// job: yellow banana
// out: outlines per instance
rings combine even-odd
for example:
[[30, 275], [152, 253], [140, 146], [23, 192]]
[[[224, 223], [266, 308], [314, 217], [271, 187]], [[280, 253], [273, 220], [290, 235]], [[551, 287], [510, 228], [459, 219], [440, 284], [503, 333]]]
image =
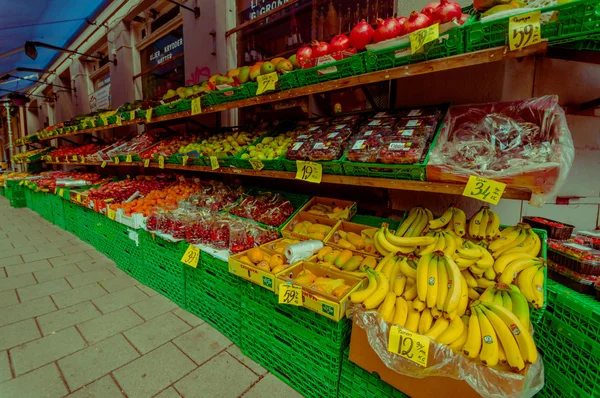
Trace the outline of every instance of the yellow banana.
[[423, 232], [427, 226], [428, 224], [429, 219], [426, 212], [422, 211], [418, 222], [409, 234], [408, 234], [404, 236], [416, 237], [420, 236]]
[[452, 220], [453, 216], [453, 211], [454, 207], [452, 204], [443, 214], [440, 218], [429, 221], [429, 228], [432, 229], [437, 229], [441, 228], [445, 226]]
[[437, 272], [438, 256], [434, 255], [430, 262], [428, 266], [427, 283], [426, 303], [428, 308], [435, 308], [437, 302], [438, 286], [438, 277]]
[[392, 280], [392, 275], [394, 271], [394, 268], [396, 268], [397, 261], [390, 261], [385, 265], [381, 271], [389, 280]]
[[507, 362], [506, 354], [502, 345], [500, 341], [498, 341], [498, 345], [499, 361], [501, 364], [506, 364]]
[[463, 291], [463, 286], [461, 282], [461, 273], [457, 266], [449, 256], [445, 256], [439, 260], [443, 260], [445, 264], [447, 270], [448, 278], [448, 293], [444, 305], [444, 312], [451, 313], [458, 309], [461, 299], [461, 295]]
[[408, 312], [408, 305], [406, 301], [401, 297], [397, 297], [396, 300], [394, 317], [393, 318], [392, 323], [397, 325], [404, 326], [406, 323]]
[[465, 325], [463, 321], [460, 317], [455, 317], [449, 324], [447, 328], [437, 337], [436, 342], [448, 345], [452, 343], [458, 339], [462, 334], [465, 329]]
[[484, 249], [479, 246], [475, 245], [471, 241], [466, 241], [461, 248], [457, 248], [457, 252], [459, 256], [466, 259], [478, 261], [483, 255], [482, 250]]
[[408, 284], [402, 296], [406, 301], [410, 301], [414, 300], [417, 296], [417, 283], [413, 283], [409, 288]]
[[428, 220], [428, 222], [434, 219], [434, 217], [432, 213], [429, 209], [425, 207], [424, 210], [427, 216]]
[[480, 268], [485, 270], [490, 268], [493, 267], [494, 263], [494, 259], [490, 253], [485, 249], [481, 247], [481, 251], [482, 255], [481, 259], [476, 262], [476, 265]]
[[511, 298], [512, 304], [512, 311], [519, 319], [525, 329], [524, 333], [525, 332], [529, 333], [530, 321], [530, 317], [529, 308], [527, 300], [523, 294], [513, 285], [510, 286], [511, 289], [507, 292]]
[[436, 245], [434, 248], [434, 252], [437, 251], [443, 251], [446, 246], [446, 239], [445, 235], [441, 232], [440, 232], [437, 240]]
[[427, 291], [428, 281], [427, 277], [428, 273], [429, 265], [432, 260], [433, 255], [429, 254], [421, 257], [417, 266], [416, 274], [417, 273], [416, 281], [418, 296], [421, 301], [426, 302], [427, 298]]
[[501, 294], [502, 299], [503, 303], [502, 305], [510, 311], [512, 312], [513, 310], [513, 306], [511, 297], [507, 291], [502, 291]]
[[493, 300], [491, 302], [495, 303], [494, 304], [502, 306], [503, 304], [502, 293], [500, 290], [496, 290], [496, 291], [494, 294]]
[[438, 288], [437, 300], [436, 309], [439, 311], [443, 311], [447, 296], [449, 291], [448, 284], [448, 274], [445, 262], [441, 258], [437, 263]]
[[483, 364], [489, 367], [493, 367], [498, 363], [499, 359], [498, 339], [494, 329], [490, 322], [482, 310], [477, 307], [474, 308], [477, 313], [481, 332], [482, 346], [479, 358]]
[[502, 321], [498, 315], [490, 310], [487, 306], [494, 304], [487, 303], [483, 303], [481, 309], [492, 325], [503, 347], [509, 366], [514, 370], [519, 372], [524, 369], [525, 364], [516, 340], [507, 325]]
[[517, 238], [511, 243], [501, 248], [500, 250], [492, 251], [493, 258], [497, 258], [502, 255], [506, 254], [510, 254], [509, 251], [516, 253], [525, 251], [513, 250], [518, 247], [522, 247], [523, 242], [528, 238], [526, 230], [521, 229]]
[[438, 319], [438, 318], [442, 317], [443, 313], [442, 312], [437, 310], [437, 308], [433, 307], [435, 308], [431, 308], [430, 310], [434, 319]]
[[468, 295], [469, 299], [474, 300], [475, 300], [479, 299], [480, 295], [479, 293], [472, 288], [470, 287], [468, 287]]
[[379, 229], [375, 234], [373, 240], [373, 244], [377, 252], [384, 256], [384, 257], [389, 255], [391, 254], [392, 256], [396, 254], [394, 253], [384, 249], [379, 243], [377, 239], [375, 239], [375, 238], [379, 232]]
[[488, 226], [486, 230], [486, 238], [490, 240], [499, 236], [499, 232], [500, 220], [499, 216], [494, 212], [491, 210], [489, 210], [489, 214], [490, 218]]
[[437, 340], [442, 333], [448, 329], [450, 322], [446, 319], [444, 317], [440, 317], [435, 320], [435, 322], [431, 328], [423, 334], [433, 339], [433, 340]]
[[480, 268], [476, 265], [473, 265], [469, 267], [469, 270], [473, 276], [477, 279], [482, 278], [485, 271], [485, 270]]
[[[514, 241], [518, 238], [520, 234], [520, 230], [516, 227], [509, 227], [503, 231], [503, 235], [498, 239], [495, 240], [490, 243], [488, 249], [492, 252], [499, 251], [510, 245], [512, 245]], [[513, 228], [510, 231], [509, 228]], [[504, 235], [505, 231], [507, 234]], [[506, 232], [508, 230], [510, 232]]]
[[384, 321], [391, 322], [394, 316], [394, 313], [396, 298], [395, 294], [392, 292], [388, 292], [384, 300], [380, 306], [378, 311]]
[[469, 230], [469, 235], [473, 238], [477, 238], [479, 235], [479, 230], [481, 226], [481, 222], [483, 215], [483, 206], [471, 219], [468, 226]]
[[[510, 248], [503, 252], [503, 254], [520, 253], [528, 253], [533, 252], [536, 247], [537, 243], [537, 235], [530, 230], [524, 230], [525, 240], [519, 244]], [[539, 248], [538, 251], [539, 253]]]
[[398, 252], [403, 253], [411, 253], [417, 248], [415, 247], [407, 248], [394, 245], [387, 241], [384, 234], [385, 227], [375, 233], [374, 237], [374, 241], [382, 248], [387, 252], [391, 252], [396, 253]]
[[420, 207], [413, 207], [409, 212], [406, 218], [403, 222], [398, 228], [395, 233], [396, 236], [404, 236], [404, 235], [412, 224], [419, 214]]
[[515, 254], [503, 255], [497, 258], [494, 264], [494, 270], [499, 276], [503, 273], [508, 264], [516, 260], [525, 259], [535, 259], [536, 257], [527, 253], [513, 253]]
[[435, 238], [426, 236], [410, 237], [402, 237], [396, 236], [390, 232], [388, 228], [384, 228], [384, 233], [385, 239], [390, 243], [397, 246], [404, 247], [424, 246], [429, 245], [435, 242], [436, 240]]
[[478, 229], [478, 234], [477, 238], [481, 239], [485, 239], [489, 221], [489, 207], [484, 207], [483, 210], [483, 214], [480, 221], [480, 225]]
[[534, 265], [538, 265], [543, 264], [537, 259], [532, 260], [530, 259], [524, 259], [520, 260], [516, 260], [510, 263], [506, 268], [502, 275], [498, 279], [498, 281], [507, 284], [511, 284], [521, 271]]
[[473, 276], [468, 270], [466, 270], [461, 271], [461, 272], [464, 277], [466, 281], [468, 286], [472, 288], [478, 287], [477, 282], [477, 281]]
[[463, 347], [463, 352], [465, 356], [472, 359], [476, 358], [479, 354], [481, 349], [482, 341], [481, 331], [479, 321], [476, 312], [472, 310], [469, 318], [468, 327], [468, 333], [466, 341]]
[[373, 309], [378, 307], [385, 298], [389, 290], [389, 281], [387, 277], [382, 273], [374, 270], [370, 272], [374, 273], [377, 280], [377, 288], [373, 294], [363, 301], [362, 305], [366, 309]]
[[437, 232], [429, 232], [428, 235], [432, 233], [432, 236], [435, 240], [435, 242], [425, 247], [420, 249], [419, 253], [421, 256], [427, 254], [429, 254], [433, 252], [437, 246], [437, 242], [440, 234]]
[[403, 293], [405, 289], [407, 280], [407, 277], [401, 274], [398, 274], [395, 280], [393, 280], [394, 286], [394, 294], [396, 294], [396, 296], [401, 296]]
[[422, 312], [426, 307], [426, 303], [422, 301], [417, 298], [416, 297], [413, 301], [413, 310], [418, 312]]
[[431, 314], [430, 310], [427, 308], [421, 312], [417, 332], [420, 334], [425, 334], [426, 332], [430, 330], [433, 323], [433, 317]]
[[534, 298], [532, 303], [537, 309], [541, 309], [544, 304], [544, 296], [543, 292], [544, 286], [544, 265], [537, 270], [537, 271], [533, 279], [533, 294]]
[[463, 349], [465, 343], [466, 343], [468, 336], [468, 317], [466, 323], [464, 319], [461, 319], [465, 327], [464, 327], [463, 331], [459, 337], [453, 342], [449, 344], [449, 348], [456, 354], [460, 353]]
[[462, 257], [459, 256], [459, 257], [455, 259], [455, 262], [461, 271], [476, 263], [477, 259], [466, 259]]
[[358, 291], [353, 292], [350, 296], [350, 300], [352, 303], [359, 304], [363, 302], [367, 298], [373, 294], [377, 288], [377, 281], [375, 276], [373, 273], [367, 272], [368, 284], [366, 288]]
[[494, 286], [493, 286], [486, 288], [486, 289], [480, 296], [479, 300], [483, 302], [493, 302], [494, 300], [495, 294], [497, 290]]
[[528, 302], [533, 302], [534, 298], [533, 285], [533, 280], [538, 270], [538, 266], [534, 265], [525, 269], [519, 273], [516, 280], [516, 284], [519, 288], [522, 294]]
[[442, 233], [444, 236], [445, 242], [445, 246], [443, 250], [444, 254], [448, 255], [452, 257], [455, 253], [457, 248], [457, 244], [455, 238], [456, 235], [453, 232], [449, 231], [443, 231]]
[[495, 285], [495, 281], [491, 281], [485, 278], [480, 278], [478, 279], [477, 280], [477, 285], [479, 288], [483, 288], [485, 289], [487, 288]]
[[469, 299], [468, 294], [468, 287], [465, 278], [461, 275], [460, 274], [461, 286], [461, 294], [459, 299], [459, 303], [456, 310], [456, 315], [460, 317], [461, 317], [465, 314], [467, 307]]
[[409, 330], [416, 333], [418, 329], [421, 313], [417, 311], [414, 311], [412, 307], [413, 306], [412, 301], [407, 301], [407, 318], [404, 327]]
[[456, 207], [454, 207], [453, 212], [453, 219], [454, 231], [457, 235], [461, 237], [465, 235], [466, 221], [466, 216], [464, 212], [460, 209]]
[[[498, 316], [498, 317], [505, 325], [516, 341], [518, 345], [522, 360], [533, 364], [537, 361], [538, 355], [537, 350], [532, 335], [526, 332], [524, 327], [519, 319], [510, 311], [503, 306], [499, 306], [489, 303], [485, 303], [484, 306], [491, 312]], [[508, 348], [506, 346], [503, 341], [504, 348]], [[508, 351], [506, 354], [509, 355]]]
[[528, 232], [534, 241], [534, 243], [530, 250], [527, 251], [527, 253], [537, 256], [539, 254], [541, 247], [541, 241], [540, 239], [534, 231], [530, 230], [528, 230]]
[[489, 267], [491, 268], [486, 269], [484, 273], [484, 277], [489, 280], [496, 280], [497, 275], [493, 267]]
[[413, 268], [409, 265], [407, 259], [403, 257], [400, 261], [399, 268], [400, 273], [404, 275], [409, 278], [416, 279], [417, 277], [417, 270]]
[[388, 253], [388, 254], [384, 256], [384, 257], [378, 264], [375, 268], [375, 270], [380, 272], [390, 263], [395, 261], [395, 258], [394, 253]]

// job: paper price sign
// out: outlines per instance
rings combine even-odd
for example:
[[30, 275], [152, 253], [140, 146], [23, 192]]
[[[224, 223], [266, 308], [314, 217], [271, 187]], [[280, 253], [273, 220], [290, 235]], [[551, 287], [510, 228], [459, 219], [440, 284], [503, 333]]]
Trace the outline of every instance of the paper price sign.
[[523, 48], [540, 42], [541, 40], [540, 19], [541, 13], [539, 10], [532, 12], [510, 17], [509, 22], [508, 30], [509, 46], [511, 51], [518, 50]]
[[184, 254], [180, 261], [183, 263], [188, 265], [194, 268], [196, 268], [198, 264], [200, 256], [200, 249], [191, 245], [190, 245]]
[[424, 45], [430, 42], [439, 38], [439, 24], [437, 23], [433, 25], [426, 28], [421, 29], [414, 32], [410, 33], [409, 37], [411, 45], [411, 53], [415, 53], [421, 49]]
[[471, 197], [483, 201], [497, 205], [506, 187], [506, 184], [476, 176], [470, 176], [463, 192], [463, 196]]
[[159, 164], [159, 168], [164, 169], [164, 156], [159, 156], [158, 162]]
[[186, 166], [187, 162], [189, 158], [189, 156], [182, 156], [182, 165], [185, 166]]
[[81, 197], [81, 195], [79, 194], [77, 194], [76, 197], [77, 202], [81, 202], [80, 203], [82, 202]]
[[107, 210], [107, 215], [109, 219], [114, 220], [115, 220], [116, 216], [116, 212], [114, 210], [110, 209]]
[[120, 162], [120, 160], [118, 156], [114, 158], [114, 162], [117, 166]]
[[63, 197], [64, 193], [64, 189], [60, 188], [62, 189], [59, 189], [58, 194], [60, 197]]
[[116, 123], [118, 126], [122, 126], [122, 121], [121, 116], [116, 116]]
[[148, 108], [150, 109], [146, 110], [146, 122], [151, 122], [152, 117], [152, 113], [153, 109], [152, 108]]
[[149, 167], [150, 163], [150, 159], [145, 159], [144, 162], [144, 167]]
[[126, 162], [131, 163], [132, 161], [132, 155], [130, 154], [126, 156]]
[[55, 157], [55, 162], [58, 163], [59, 162], [59, 158], [57, 157]]
[[254, 170], [258, 170], [259, 171], [263, 169], [264, 168], [264, 164], [259, 160], [254, 160], [250, 159], [249, 162]]
[[258, 82], [258, 86], [256, 94], [258, 95], [263, 93], [269, 90], [275, 90], [275, 84], [278, 80], [277, 72], [273, 72], [262, 76], [258, 76], [256, 80]]
[[192, 99], [191, 106], [191, 116], [196, 115], [201, 113], [201, 101], [200, 97], [199, 97]]
[[67, 156], [65, 156], [65, 162], [69, 163], [69, 157]]
[[102, 115], [100, 116], [102, 121], [103, 121], [103, 125], [106, 126], [108, 125], [108, 121], [106, 116]]
[[103, 161], [101, 165], [101, 168], [105, 168], [105, 167], [107, 163], [106, 161]]
[[420, 335], [394, 325], [391, 327], [388, 344], [388, 351], [399, 355], [423, 367], [427, 367], [430, 340], [427, 336]]
[[85, 156], [82, 155], [81, 158], [81, 164], [84, 164], [85, 162]]
[[216, 170], [220, 168], [220, 165], [216, 156], [210, 156], [210, 161], [212, 170]]
[[297, 169], [297, 173], [295, 178], [304, 181], [315, 183], [320, 183], [322, 178], [322, 167], [320, 164], [312, 162], [296, 160]]
[[303, 306], [302, 295], [302, 287], [289, 284], [284, 284], [279, 286], [279, 304], [284, 304], [298, 306]]
[[136, 114], [135, 111], [130, 111], [129, 116], [129, 120], [132, 121], [136, 118]]
[[72, 158], [73, 161], [77, 161], [78, 160], [76, 155], [73, 155]]

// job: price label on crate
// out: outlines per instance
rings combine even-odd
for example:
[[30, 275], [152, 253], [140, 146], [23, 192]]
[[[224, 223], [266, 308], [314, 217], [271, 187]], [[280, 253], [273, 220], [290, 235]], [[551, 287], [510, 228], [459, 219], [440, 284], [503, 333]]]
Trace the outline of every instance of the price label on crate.
[[181, 262], [195, 268], [197, 267], [200, 257], [200, 249], [194, 246], [190, 245], [186, 251], [181, 259]]
[[150, 160], [152, 159], [145, 159], [144, 162], [144, 167], [149, 167], [150, 163]]
[[120, 160], [118, 156], [114, 158], [114, 162], [117, 166], [120, 162]]
[[497, 205], [506, 187], [506, 184], [485, 178], [474, 176], [470, 176], [462, 195]]
[[216, 170], [220, 168], [220, 165], [216, 156], [210, 156], [210, 161], [212, 170]]
[[276, 86], [275, 85], [278, 80], [278, 76], [277, 72], [273, 72], [260, 76], [258, 76], [256, 80], [258, 82], [258, 86], [256, 94], [258, 95], [263, 93], [269, 90], [275, 90]]
[[130, 154], [128, 154], [126, 158], [126, 162], [131, 163], [132, 161], [132, 155]]
[[77, 194], [76, 197], [77, 202], [81, 203], [82, 202], [81, 195], [82, 194]]
[[315, 183], [320, 183], [322, 178], [322, 166], [318, 163], [296, 160], [297, 169], [297, 173], [295, 178], [304, 181]]
[[297, 286], [290, 284], [281, 284], [279, 290], [279, 304], [284, 304], [298, 306], [303, 306], [302, 293], [302, 286]]
[[116, 123], [118, 126], [122, 126], [122, 121], [121, 116], [117, 115], [116, 118]]
[[250, 159], [249, 162], [254, 170], [258, 170], [259, 171], [263, 169], [264, 168], [264, 164], [259, 160], [256, 160]]
[[189, 158], [189, 156], [182, 156], [182, 165], [185, 166], [186, 166], [187, 162]]
[[153, 109], [151, 108], [150, 108], [146, 110], [146, 122], [150, 123], [152, 118], [152, 113]]
[[165, 162], [164, 156], [159, 156], [158, 162], [159, 164], [159, 168], [164, 169], [164, 163], [165, 165], [164, 161]]
[[77, 161], [78, 160], [76, 155], [73, 155], [72, 158], [73, 161]]
[[113, 209], [108, 209], [107, 211], [107, 215], [109, 219], [114, 220], [115, 220], [116, 216], [116, 211], [112, 210]]
[[105, 115], [101, 115], [100, 117], [103, 122], [103, 125], [106, 126], [108, 125], [108, 121], [106, 116]]
[[59, 158], [57, 157], [55, 157], [55, 162], [58, 163], [59, 162]]
[[439, 24], [437, 23], [433, 25], [426, 28], [421, 29], [414, 32], [410, 33], [409, 37], [411, 45], [411, 53], [413, 54], [417, 52], [426, 44], [430, 42], [439, 38]]
[[62, 187], [60, 190], [59, 188], [58, 195], [61, 197], [63, 197], [64, 193], [64, 189]]
[[136, 112], [134, 111], [130, 111], [129, 114], [129, 120], [132, 121], [136, 118]]
[[508, 29], [509, 45], [511, 51], [518, 50], [523, 48], [540, 42], [541, 40], [540, 20], [541, 12], [538, 10], [535, 11], [510, 17]]
[[26, 181], [20, 181], [18, 185], [22, 186], [25, 182]]
[[101, 168], [105, 168], [107, 163], [106, 161], [103, 161], [101, 165]]
[[81, 157], [80, 163], [81, 161], [81, 164], [85, 164], [85, 157], [83, 154]]
[[201, 113], [201, 101], [200, 97], [198, 97], [191, 100], [191, 115], [193, 116]]
[[427, 367], [430, 341], [428, 337], [401, 328], [393, 324], [390, 331], [388, 345], [388, 350], [421, 366]]

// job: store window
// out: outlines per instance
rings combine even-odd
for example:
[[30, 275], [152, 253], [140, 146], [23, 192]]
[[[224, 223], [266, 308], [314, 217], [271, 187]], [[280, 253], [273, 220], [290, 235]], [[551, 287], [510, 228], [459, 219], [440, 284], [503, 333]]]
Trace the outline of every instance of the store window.
[[91, 84], [91, 89], [88, 98], [90, 109], [92, 112], [103, 109], [111, 109], [111, 95], [110, 72], [108, 60], [108, 46], [105, 44], [94, 54], [103, 58], [99, 60], [88, 58], [85, 60], [89, 73]]

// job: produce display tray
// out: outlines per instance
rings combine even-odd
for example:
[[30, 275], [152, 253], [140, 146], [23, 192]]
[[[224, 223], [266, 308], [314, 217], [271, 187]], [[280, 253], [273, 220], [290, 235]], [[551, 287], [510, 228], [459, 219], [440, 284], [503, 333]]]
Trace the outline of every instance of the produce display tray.
[[362, 53], [359, 53], [344, 59], [337, 61], [324, 64], [310, 68], [296, 70], [296, 76], [298, 80], [299, 86], [304, 86], [316, 84], [338, 79], [362, 74], [366, 71]]
[[167, 115], [191, 110], [191, 100], [185, 98], [183, 99], [175, 100], [175, 101], [157, 106], [157, 107], [153, 108], [153, 112], [152, 117], [158, 117]]
[[[344, 170], [343, 165], [345, 161], [343, 156], [340, 160], [322, 161], [317, 161], [313, 162], [322, 165], [322, 173], [325, 174], [344, 175]], [[286, 158], [282, 162], [284, 166], [287, 171], [295, 172], [297, 171], [296, 160], [290, 160]]]
[[249, 98], [252, 96], [250, 92], [248, 87], [248, 83], [245, 84], [221, 90], [216, 90], [210, 91], [207, 95], [212, 97], [213, 104], [218, 105], [229, 102], [236, 101]]

